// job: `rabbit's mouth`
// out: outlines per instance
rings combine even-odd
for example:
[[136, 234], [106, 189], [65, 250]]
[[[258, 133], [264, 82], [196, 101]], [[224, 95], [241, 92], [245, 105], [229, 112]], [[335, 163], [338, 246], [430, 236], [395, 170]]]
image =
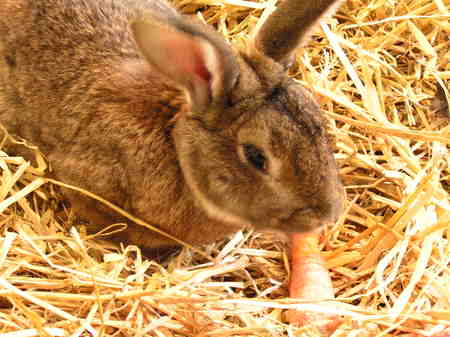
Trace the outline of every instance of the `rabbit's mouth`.
[[282, 231], [288, 234], [296, 233], [311, 232], [316, 230], [320, 230], [326, 225], [333, 223], [337, 220], [337, 216], [328, 214], [324, 214], [319, 210], [309, 207], [305, 207], [289, 211], [283, 210], [285, 211], [278, 210], [273, 212], [269, 218], [268, 224], [269, 225], [262, 230], [271, 230]]
[[291, 211], [290, 213], [283, 216], [280, 216], [279, 218], [282, 222], [286, 222], [287, 221], [294, 216], [311, 216], [314, 212], [314, 210], [312, 208], [308, 207], [305, 207]]

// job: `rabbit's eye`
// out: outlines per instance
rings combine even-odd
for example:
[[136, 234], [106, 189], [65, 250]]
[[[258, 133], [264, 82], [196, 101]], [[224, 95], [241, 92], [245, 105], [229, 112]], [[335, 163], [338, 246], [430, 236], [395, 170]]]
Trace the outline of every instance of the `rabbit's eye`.
[[250, 163], [257, 169], [264, 172], [267, 170], [267, 160], [263, 153], [264, 152], [255, 146], [250, 144], [244, 144], [243, 147], [245, 157], [249, 163]]

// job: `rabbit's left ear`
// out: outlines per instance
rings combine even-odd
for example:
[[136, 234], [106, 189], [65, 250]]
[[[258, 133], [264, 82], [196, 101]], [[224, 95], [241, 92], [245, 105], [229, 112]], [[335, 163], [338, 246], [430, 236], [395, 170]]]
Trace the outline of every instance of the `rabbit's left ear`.
[[187, 90], [192, 104], [192, 110], [202, 114], [201, 118], [214, 119], [213, 116], [205, 116], [204, 114], [212, 113], [211, 106], [220, 104], [230, 88], [230, 69], [236, 71], [230, 63], [231, 53], [223, 53], [224, 46], [217, 46], [216, 41], [211, 41], [207, 34], [195, 31], [197, 27], [193, 25], [182, 29], [176, 25], [176, 23], [160, 21], [154, 18], [133, 22], [132, 29], [135, 40], [142, 53], [153, 68], [166, 76]]
[[267, 56], [280, 63], [285, 64], [289, 63], [295, 49], [307, 41], [312, 30], [324, 16], [333, 14], [343, 0], [279, 0], [276, 8], [267, 18], [255, 34], [253, 39], [251, 45], [254, 50]]

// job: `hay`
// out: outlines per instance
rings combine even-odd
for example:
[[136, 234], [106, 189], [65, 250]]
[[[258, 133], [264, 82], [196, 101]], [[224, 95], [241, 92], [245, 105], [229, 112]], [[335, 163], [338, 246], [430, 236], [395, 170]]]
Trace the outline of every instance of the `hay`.
[[[450, 155], [449, 91], [450, 71], [450, 3], [445, 0], [372, 1], [348, 0], [334, 18], [325, 21], [312, 40], [298, 56], [291, 74], [316, 93], [331, 122], [331, 130], [336, 138], [336, 152], [349, 201], [345, 216], [324, 234], [322, 244], [337, 296], [336, 306], [328, 309], [344, 315], [344, 322], [333, 336], [405, 336], [416, 333], [428, 336], [450, 328]], [[203, 255], [186, 247], [165, 265], [144, 258], [137, 247], [116, 247], [98, 237], [88, 237], [81, 226], [74, 227], [73, 214], [62, 206], [53, 186], [44, 177], [45, 164], [34, 167], [21, 158], [2, 152], [0, 158], [2, 174], [0, 193], [1, 226], [0, 257], [0, 336], [215, 336], [316, 336], [310, 326], [299, 329], [283, 323], [282, 310], [293, 307], [324, 310], [315, 303], [303, 303], [287, 298], [288, 263], [284, 244], [272, 235], [241, 231], [228, 240], [201, 248]], [[260, 15], [275, 2], [253, 2], [241, 0], [180, 0], [176, 3], [184, 12], [193, 13], [201, 8], [201, 17], [237, 44], [245, 44]]]

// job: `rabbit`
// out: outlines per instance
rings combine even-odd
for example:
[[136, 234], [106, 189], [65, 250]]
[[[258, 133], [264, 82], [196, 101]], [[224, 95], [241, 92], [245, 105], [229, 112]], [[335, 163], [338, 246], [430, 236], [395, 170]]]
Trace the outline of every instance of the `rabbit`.
[[[271, 230], [289, 234], [311, 232], [341, 216], [345, 197], [326, 127], [326, 121], [312, 95], [286, 75], [297, 47], [306, 41], [317, 21], [338, 6], [340, 1], [333, 0], [309, 2], [286, 0], [257, 29], [245, 51], [232, 47], [213, 29], [189, 17], [181, 15], [163, 0], [1, 0], [0, 10], [0, 122], [14, 135], [36, 144], [46, 156], [51, 166], [50, 177], [92, 191], [129, 212], [175, 237], [194, 245], [213, 242], [249, 225], [259, 230]], [[65, 195], [79, 215], [89, 220], [92, 232], [115, 222], [128, 222], [128, 229], [117, 234], [116, 240], [149, 249], [175, 246], [172, 240], [126, 220], [104, 205], [76, 191], [64, 190]], [[22, 146], [11, 148], [32, 161]]]
[[[196, 245], [215, 241], [248, 225], [286, 233], [311, 231], [337, 219], [342, 212], [344, 195], [326, 128], [326, 121], [310, 94], [286, 75], [296, 49], [308, 36], [311, 29], [321, 17], [337, 5], [339, 1], [284, 1], [258, 30], [246, 51], [233, 48], [213, 29], [179, 13], [163, 0], [2, 0], [0, 7], [0, 121], [12, 134], [36, 144], [46, 156], [52, 168], [50, 175], [62, 181], [91, 191], [178, 238]], [[77, 192], [66, 190], [65, 194], [79, 214], [99, 226], [125, 220], [105, 206]], [[131, 223], [128, 230], [121, 234], [120, 240], [147, 248], [173, 246], [170, 239]]]
[[[39, 147], [52, 166], [48, 176], [93, 192], [175, 237], [194, 245], [213, 242], [250, 225], [259, 230], [270, 230], [289, 234], [314, 232], [325, 224], [336, 221], [342, 213], [345, 196], [339, 177], [325, 118], [311, 94], [286, 75], [298, 47], [305, 43], [318, 20], [334, 10], [342, 1], [332, 0], [306, 1], [284, 0], [255, 32], [245, 50], [231, 46], [214, 30], [190, 17], [183, 16], [162, 0], [1, 0], [0, 5], [0, 121], [12, 135], [23, 138]], [[80, 216], [90, 221], [89, 227], [93, 232], [113, 223], [128, 222], [128, 229], [116, 235], [116, 240], [148, 249], [171, 247], [177, 244], [170, 239], [126, 220], [104, 205], [78, 192], [63, 189], [65, 196]], [[32, 161], [32, 156], [22, 147], [11, 146], [12, 150]]]

